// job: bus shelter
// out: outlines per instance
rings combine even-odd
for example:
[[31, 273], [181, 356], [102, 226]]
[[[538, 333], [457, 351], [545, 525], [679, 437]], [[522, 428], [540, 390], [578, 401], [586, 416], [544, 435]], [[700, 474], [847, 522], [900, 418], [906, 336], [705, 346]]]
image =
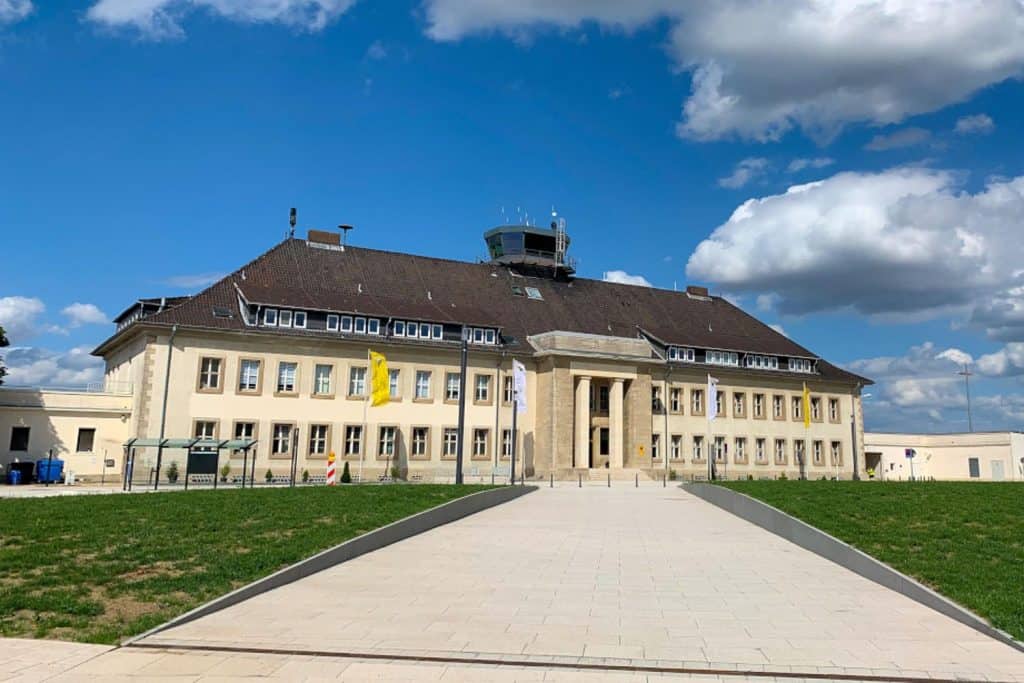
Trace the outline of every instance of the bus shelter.
[[252, 487], [255, 477], [255, 452], [250, 463], [249, 452], [256, 444], [256, 439], [231, 439], [225, 440], [194, 437], [186, 438], [133, 438], [124, 443], [125, 459], [123, 490], [132, 491], [136, 464], [138, 460], [138, 449], [155, 448], [157, 453], [156, 468], [151, 472], [153, 489], [158, 491], [164, 449], [183, 449], [187, 451], [184, 485], [188, 489], [190, 475], [195, 474], [212, 474], [214, 487], [217, 488], [217, 476], [222, 450], [243, 452], [242, 487], [246, 487], [248, 474], [248, 486]]

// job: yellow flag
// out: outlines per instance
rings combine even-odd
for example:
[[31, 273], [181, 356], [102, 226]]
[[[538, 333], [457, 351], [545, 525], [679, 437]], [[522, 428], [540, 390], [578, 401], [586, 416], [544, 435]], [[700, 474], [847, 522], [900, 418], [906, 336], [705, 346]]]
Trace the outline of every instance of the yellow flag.
[[803, 406], [803, 420], [805, 428], [809, 428], [811, 420], [811, 410], [810, 393], [805, 382], [803, 388], [802, 400]]
[[370, 357], [371, 375], [370, 379], [371, 391], [371, 406], [375, 407], [387, 404], [389, 402], [390, 394], [389, 372], [386, 359], [384, 355], [370, 351]]

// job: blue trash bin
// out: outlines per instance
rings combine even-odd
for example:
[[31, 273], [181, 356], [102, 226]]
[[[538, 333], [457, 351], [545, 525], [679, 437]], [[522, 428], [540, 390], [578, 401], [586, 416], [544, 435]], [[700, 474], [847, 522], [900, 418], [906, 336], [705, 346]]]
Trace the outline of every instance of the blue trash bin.
[[55, 483], [60, 481], [63, 471], [64, 462], [58, 458], [51, 459], [47, 458], [36, 461], [36, 478], [39, 483]]
[[19, 485], [21, 482], [21, 472], [17, 469], [11, 469], [7, 472], [6, 479], [6, 483], [9, 485]]

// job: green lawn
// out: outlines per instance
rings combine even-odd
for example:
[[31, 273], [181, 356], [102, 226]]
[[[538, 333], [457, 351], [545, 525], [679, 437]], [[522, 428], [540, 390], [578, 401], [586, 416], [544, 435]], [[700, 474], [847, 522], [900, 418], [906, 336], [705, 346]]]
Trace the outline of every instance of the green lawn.
[[400, 485], [174, 492], [154, 494], [110, 495], [0, 500], [0, 636], [52, 638], [113, 644], [125, 637], [145, 631], [204, 602], [340, 542], [422, 510], [489, 487], [484, 486]]
[[721, 483], [734, 490], [758, 498], [862, 550], [990, 620], [993, 625], [1024, 641], [1024, 485], [1011, 483], [957, 482], [881, 483], [877, 482], [795, 481], [744, 481]]

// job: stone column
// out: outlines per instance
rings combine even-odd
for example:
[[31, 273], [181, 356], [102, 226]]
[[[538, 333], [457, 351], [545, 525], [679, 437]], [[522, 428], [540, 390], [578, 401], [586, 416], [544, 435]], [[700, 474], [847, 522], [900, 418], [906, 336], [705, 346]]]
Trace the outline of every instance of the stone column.
[[574, 467], [579, 468], [589, 467], [590, 424], [590, 396], [591, 378], [587, 376], [579, 376], [575, 393], [575, 417], [574, 432], [575, 436], [574, 453]]
[[623, 444], [624, 440], [624, 380], [620, 378], [612, 379], [609, 398], [609, 468], [623, 468], [624, 462]]

